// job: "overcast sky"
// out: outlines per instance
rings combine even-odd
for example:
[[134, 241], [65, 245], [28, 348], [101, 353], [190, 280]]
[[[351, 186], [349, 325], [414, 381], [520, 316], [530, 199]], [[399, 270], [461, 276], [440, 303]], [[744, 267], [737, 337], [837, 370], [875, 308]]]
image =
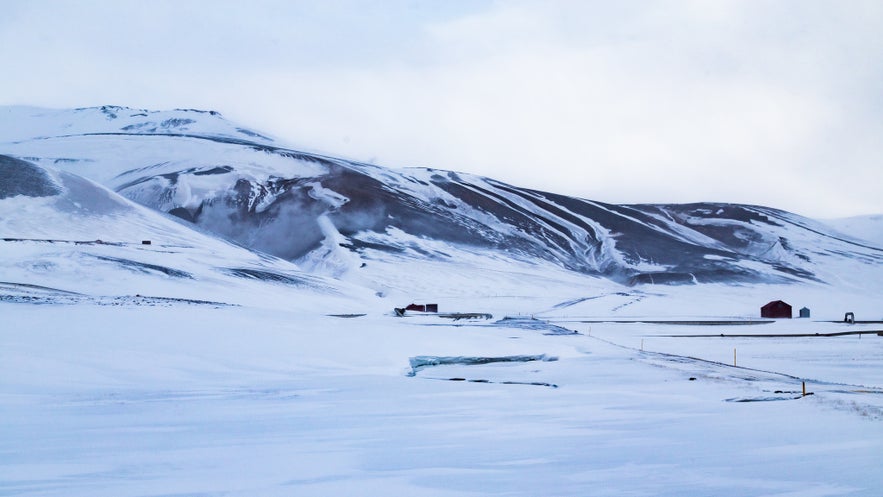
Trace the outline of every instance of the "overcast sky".
[[820, 218], [883, 213], [883, 1], [790, 1], [551, 1], [434, 0], [198, 1], [66, 1], [4, 0], [0, 9], [0, 104], [25, 104], [61, 108], [110, 104], [152, 109], [191, 108], [218, 110], [228, 119], [277, 137], [292, 146], [391, 167], [423, 166], [482, 174], [518, 185], [616, 203], [716, 201], [761, 204]]

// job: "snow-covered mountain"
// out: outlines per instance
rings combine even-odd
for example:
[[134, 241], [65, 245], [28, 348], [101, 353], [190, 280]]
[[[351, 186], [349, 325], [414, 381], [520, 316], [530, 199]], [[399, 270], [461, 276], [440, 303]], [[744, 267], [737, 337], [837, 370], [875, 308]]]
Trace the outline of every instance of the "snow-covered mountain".
[[31, 301], [39, 303], [76, 302], [83, 297], [155, 296], [192, 301], [215, 299], [222, 294], [227, 302], [258, 302], [277, 286], [294, 293], [323, 294], [332, 302], [346, 295], [347, 307], [358, 306], [358, 298], [372, 299], [365, 291], [337, 281], [306, 273], [288, 261], [251, 251], [185, 225], [171, 217], [146, 208], [80, 176], [0, 155], [0, 237], [3, 247], [0, 269], [3, 299]]
[[[0, 107], [0, 441], [1, 494], [57, 496], [286, 495], [568, 496], [573, 495], [876, 495], [883, 482], [878, 462], [883, 446], [883, 358], [881, 250], [872, 242], [852, 238], [858, 229], [828, 226], [772, 208], [721, 204], [617, 206], [526, 189], [471, 175], [427, 169], [393, 170], [286, 148], [210, 113], [191, 111], [153, 112], [114, 107], [55, 111]], [[812, 319], [757, 319], [759, 306], [776, 298], [812, 310]], [[411, 302], [438, 303], [441, 313], [399, 317], [391, 310]], [[858, 322], [841, 321], [848, 310]]]
[[468, 174], [421, 168], [396, 170], [282, 147], [263, 134], [230, 123], [214, 112], [179, 110], [163, 112], [114, 107], [52, 111], [23, 107], [0, 108], [0, 153], [34, 164], [50, 167], [91, 179], [144, 206], [179, 217], [237, 244], [293, 262], [308, 272], [377, 283], [384, 279], [384, 265], [405, 261], [457, 262], [472, 258], [507, 262], [514, 266], [550, 265], [571, 273], [606, 279], [628, 286], [647, 284], [831, 282], [845, 266], [862, 265], [876, 269], [883, 261], [883, 249], [870, 242], [848, 237], [818, 222], [774, 208], [710, 203], [683, 205], [614, 205], [523, 188]]

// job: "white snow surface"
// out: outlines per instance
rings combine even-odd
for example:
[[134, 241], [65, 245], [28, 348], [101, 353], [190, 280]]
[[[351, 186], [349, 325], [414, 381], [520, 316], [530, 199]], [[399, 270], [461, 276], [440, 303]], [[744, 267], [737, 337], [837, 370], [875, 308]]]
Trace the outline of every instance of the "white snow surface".
[[[79, 176], [52, 167], [40, 161], [62, 192], [53, 196], [0, 198], [0, 496], [490, 496], [628, 495], [633, 496], [876, 496], [883, 487], [883, 335], [883, 282], [866, 264], [840, 265], [831, 284], [646, 286], [632, 288], [566, 271], [550, 263], [531, 263], [424, 240], [419, 249], [437, 256], [371, 253], [365, 268], [340, 248], [334, 227], [325, 222], [328, 257], [295, 264], [243, 249], [141, 206]], [[760, 320], [759, 306], [777, 298], [812, 311], [811, 319]], [[438, 303], [440, 313], [395, 317], [392, 309], [412, 303]], [[307, 272], [320, 263], [333, 265], [320, 273], [341, 275], [336, 280]], [[407, 234], [392, 229], [385, 236], [416, 244]], [[859, 324], [842, 323], [846, 311], [854, 311]], [[317, 185], [315, 193], [345, 202]]]
[[871, 215], [828, 220], [824, 220], [823, 222], [843, 233], [848, 234], [854, 237], [870, 241], [877, 246], [883, 246], [883, 214]]
[[218, 112], [192, 109], [180, 109], [161, 111], [107, 105], [98, 108], [62, 109], [52, 109], [24, 106], [1, 106], [0, 111], [0, 137], [5, 141], [29, 140], [38, 137], [44, 139], [77, 135], [87, 128], [91, 134], [175, 134], [205, 136], [222, 136], [266, 143], [274, 142], [272, 138], [226, 121]]
[[[395, 170], [281, 148], [265, 135], [236, 126], [216, 113], [193, 110], [152, 111], [112, 106], [66, 110], [57, 110], [22, 107], [0, 107], [0, 153], [87, 178], [116, 191], [137, 202], [167, 213], [175, 209], [196, 211], [206, 203], [217, 202], [241, 185], [250, 185], [248, 209], [260, 214], [275, 204], [283, 190], [273, 188], [277, 179], [308, 179], [310, 197], [332, 213], [351, 199], [314, 179], [326, 173], [333, 167], [356, 170], [415, 200], [490, 227], [488, 237], [512, 237], [545, 249], [549, 258], [573, 263], [572, 254], [581, 254], [578, 262], [588, 271], [603, 273], [610, 268], [649, 273], [664, 272], [671, 267], [650, 257], [622, 252], [617, 246], [619, 235], [595, 220], [572, 212], [539, 192], [520, 191], [517, 195], [490, 179], [467, 174], [416, 168]], [[841, 239], [818, 237], [818, 231], [831, 231], [823, 225], [797, 216], [783, 224], [773, 223], [757, 232], [748, 221], [687, 217], [695, 227], [731, 229], [744, 244], [728, 263], [777, 279], [796, 279], [794, 271], [828, 282], [841, 280], [857, 257], [864, 257], [871, 266], [879, 257], [881, 243], [862, 246], [849, 242], [863, 237], [848, 231]], [[428, 182], [435, 175], [451, 175], [465, 179], [463, 186], [488, 202], [515, 206], [538, 221], [537, 233], [530, 233], [462, 201]], [[217, 225], [227, 223], [228, 210], [204, 212], [200, 222], [250, 247], [272, 251], [292, 240], [268, 243], [268, 233], [292, 232], [301, 228], [277, 219], [258, 226], [232, 225], [226, 232]], [[326, 240], [312, 254], [273, 252], [306, 264], [308, 269], [333, 277], [363, 279], [364, 274], [352, 274], [349, 258], [330, 244], [337, 244], [335, 234], [321, 227]], [[723, 245], [701, 231], [671, 222], [670, 213], [653, 212], [640, 214], [659, 220], [659, 225], [645, 222], [589, 201], [599, 209], [691, 244], [705, 245], [709, 249], [724, 249]], [[352, 241], [366, 241], [413, 251], [439, 252], [431, 240], [413, 236], [406, 244], [395, 230], [384, 233], [379, 231], [354, 235]], [[445, 247], [444, 257], [459, 259], [462, 247]], [[364, 273], [370, 273], [389, 258], [379, 253], [381, 264], [369, 264]], [[533, 264], [533, 255], [512, 262], [517, 266]], [[754, 213], [762, 217], [769, 214], [769, 209], [757, 208]], [[538, 203], [563, 214], [551, 216]], [[377, 282], [388, 276], [378, 272], [370, 277]], [[783, 247], [782, 239], [796, 242], [794, 247]]]

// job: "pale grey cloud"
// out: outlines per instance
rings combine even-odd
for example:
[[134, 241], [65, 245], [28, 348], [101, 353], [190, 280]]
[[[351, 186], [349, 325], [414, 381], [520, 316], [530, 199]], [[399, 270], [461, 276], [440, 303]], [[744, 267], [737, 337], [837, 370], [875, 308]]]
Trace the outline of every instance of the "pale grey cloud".
[[883, 198], [875, 191], [883, 182], [883, 91], [883, 4], [878, 2], [788, 1], [677, 1], [605, 2], [575, 1], [435, 2], [350, 2], [14, 2], [0, 25], [0, 55], [16, 77], [0, 81], [0, 102], [72, 107], [107, 103], [154, 108], [207, 107], [301, 147], [391, 166], [421, 165], [478, 173], [521, 185], [613, 202], [683, 202], [704, 200], [759, 203], [820, 217], [883, 212]]

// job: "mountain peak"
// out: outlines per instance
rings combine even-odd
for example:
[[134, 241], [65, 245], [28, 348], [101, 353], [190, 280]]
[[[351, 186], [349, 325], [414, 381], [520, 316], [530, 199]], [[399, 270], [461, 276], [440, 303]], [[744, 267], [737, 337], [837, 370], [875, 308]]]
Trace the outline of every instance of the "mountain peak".
[[0, 142], [8, 141], [12, 142], [31, 139], [100, 134], [185, 135], [223, 137], [266, 144], [275, 142], [271, 137], [228, 122], [218, 111], [191, 109], [156, 110], [139, 109], [113, 105], [71, 109], [51, 109], [23, 106], [0, 107]]
[[234, 125], [215, 112], [184, 109], [153, 111], [114, 106], [65, 110], [0, 107], [0, 115], [17, 117], [0, 121], [0, 142], [8, 155], [84, 176], [140, 204], [178, 217], [227, 240], [339, 277], [367, 278], [375, 282], [389, 280], [383, 269], [410, 260], [457, 263], [466, 259], [477, 265], [547, 266], [585, 277], [604, 278], [623, 285], [730, 283], [816, 283], [832, 281], [846, 267], [856, 265], [883, 266], [883, 248], [847, 237], [813, 220], [768, 207], [720, 203], [615, 205], [514, 186], [489, 178], [425, 168], [390, 169], [281, 147], [262, 135]]

